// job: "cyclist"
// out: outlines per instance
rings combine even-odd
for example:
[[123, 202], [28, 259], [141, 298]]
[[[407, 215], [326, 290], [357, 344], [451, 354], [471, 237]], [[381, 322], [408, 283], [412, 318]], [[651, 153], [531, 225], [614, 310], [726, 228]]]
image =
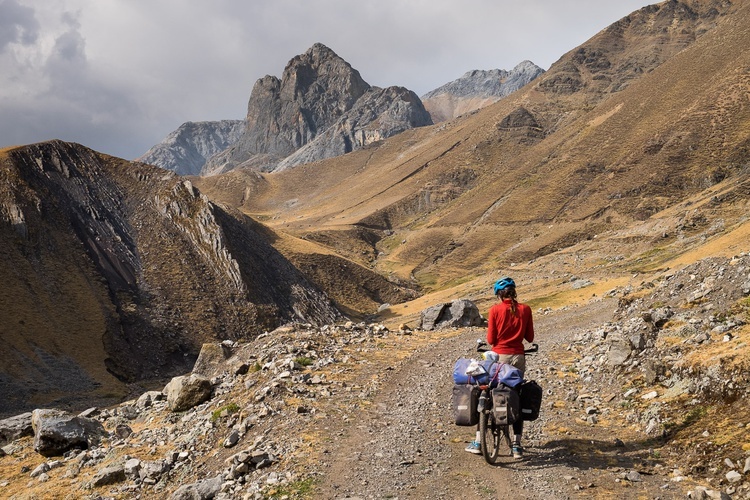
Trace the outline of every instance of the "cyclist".
[[[508, 276], [497, 281], [492, 288], [499, 302], [490, 308], [488, 322], [487, 341], [492, 347], [492, 351], [485, 354], [495, 356], [498, 362], [510, 364], [519, 370], [523, 376], [525, 369], [525, 358], [523, 341], [532, 342], [534, 338], [534, 332], [532, 314], [530, 307], [517, 301], [516, 286], [514, 280]], [[517, 459], [523, 459], [523, 449], [521, 445], [523, 422], [520, 418], [512, 424], [514, 435], [512, 449], [513, 457]], [[466, 451], [477, 454], [481, 453], [479, 442], [479, 431], [475, 439], [467, 446]]]

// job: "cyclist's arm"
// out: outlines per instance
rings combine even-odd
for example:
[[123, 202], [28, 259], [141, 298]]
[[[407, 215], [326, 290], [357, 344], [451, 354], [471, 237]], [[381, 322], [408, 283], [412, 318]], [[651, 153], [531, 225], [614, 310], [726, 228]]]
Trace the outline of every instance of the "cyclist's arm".
[[497, 342], [497, 336], [498, 332], [497, 327], [497, 322], [496, 318], [497, 314], [497, 310], [495, 307], [491, 307], [489, 312], [488, 319], [487, 342], [490, 346], [494, 346]]
[[527, 311], [527, 315], [525, 327], [524, 338], [529, 343], [533, 342], [534, 338], [534, 329], [531, 308], [527, 306], [526, 311]]

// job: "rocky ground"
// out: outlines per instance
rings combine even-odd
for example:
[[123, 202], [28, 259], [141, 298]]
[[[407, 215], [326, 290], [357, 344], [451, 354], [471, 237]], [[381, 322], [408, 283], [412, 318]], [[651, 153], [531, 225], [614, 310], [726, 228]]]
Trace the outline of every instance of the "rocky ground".
[[[285, 327], [246, 344], [206, 344], [191, 377], [174, 381], [163, 391], [154, 391], [112, 408], [87, 410], [66, 426], [67, 434], [45, 440], [38, 429], [53, 426], [50, 413], [36, 412], [33, 430], [30, 415], [0, 422], [0, 497], [9, 498], [499, 498], [510, 494], [522, 498], [750, 498], [750, 410], [746, 408], [748, 361], [747, 349], [750, 282], [750, 256], [705, 260], [676, 272], [665, 271], [633, 287], [615, 289], [584, 304], [534, 311], [540, 353], [529, 358], [527, 375], [545, 388], [542, 417], [525, 428], [526, 459], [502, 458], [495, 467], [462, 450], [475, 431], [453, 425], [450, 403], [452, 365], [459, 356], [471, 356], [476, 339], [485, 335], [482, 328], [445, 329], [431, 332], [370, 324], [348, 324], [318, 328], [302, 325]], [[85, 422], [82, 441], [67, 443], [77, 422]]]

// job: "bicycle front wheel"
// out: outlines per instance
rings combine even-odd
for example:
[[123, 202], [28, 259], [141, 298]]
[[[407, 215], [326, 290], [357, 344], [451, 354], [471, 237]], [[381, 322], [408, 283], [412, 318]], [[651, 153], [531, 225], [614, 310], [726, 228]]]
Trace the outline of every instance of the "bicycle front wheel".
[[502, 430], [502, 426], [496, 426], [489, 412], [483, 411], [480, 415], [479, 429], [480, 431], [480, 448], [483, 456], [488, 464], [494, 464], [498, 458], [500, 443], [506, 433], [507, 436], [507, 426], [504, 434]]

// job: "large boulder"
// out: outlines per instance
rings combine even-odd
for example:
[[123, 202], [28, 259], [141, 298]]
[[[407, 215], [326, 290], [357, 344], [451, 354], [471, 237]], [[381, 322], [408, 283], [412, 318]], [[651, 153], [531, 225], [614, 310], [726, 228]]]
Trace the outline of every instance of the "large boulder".
[[227, 369], [226, 361], [232, 356], [232, 348], [222, 343], [204, 343], [192, 371], [193, 374], [201, 375], [208, 378], [215, 377]]
[[0, 446], [25, 436], [31, 436], [34, 434], [32, 424], [32, 412], [28, 412], [1, 420], [0, 421]]
[[40, 454], [47, 457], [60, 455], [73, 448], [85, 449], [98, 445], [102, 437], [108, 434], [100, 422], [63, 411], [54, 409], [37, 409], [32, 412], [32, 425], [34, 432], [34, 449]]
[[631, 341], [619, 333], [609, 335], [606, 341], [608, 345], [608, 348], [606, 356], [606, 364], [611, 367], [620, 367], [630, 358], [633, 351], [633, 347]]
[[209, 399], [211, 395], [212, 386], [209, 379], [202, 375], [196, 374], [191, 374], [173, 378], [165, 387], [163, 392], [166, 394], [168, 407], [173, 411], [185, 411]]
[[170, 500], [206, 500], [214, 498], [221, 490], [222, 483], [223, 481], [221, 476], [216, 476], [216, 477], [181, 486], [170, 496]]
[[461, 327], [482, 326], [483, 319], [477, 307], [472, 301], [465, 299], [460, 299], [448, 303], [438, 304], [421, 312], [421, 328], [425, 330], [430, 330], [454, 327]]

